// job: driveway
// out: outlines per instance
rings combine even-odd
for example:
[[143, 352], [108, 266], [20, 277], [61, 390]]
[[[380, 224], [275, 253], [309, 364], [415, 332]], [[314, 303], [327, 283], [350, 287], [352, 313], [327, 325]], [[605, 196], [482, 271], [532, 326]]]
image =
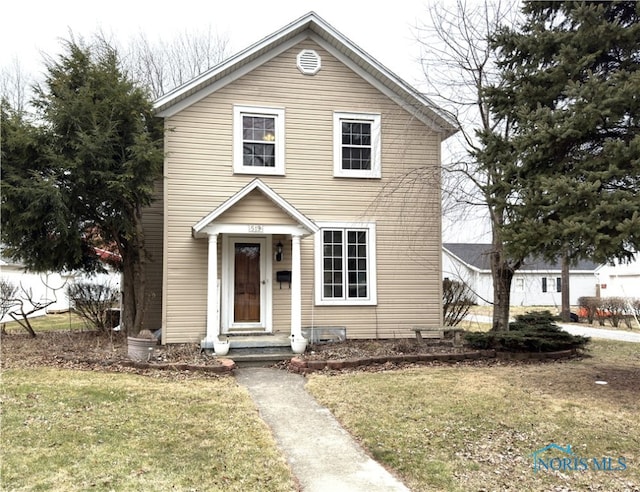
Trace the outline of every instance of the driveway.
[[571, 334], [604, 339], [640, 343], [640, 332], [633, 333], [633, 332], [613, 330], [583, 326], [574, 324], [560, 324], [561, 328]]

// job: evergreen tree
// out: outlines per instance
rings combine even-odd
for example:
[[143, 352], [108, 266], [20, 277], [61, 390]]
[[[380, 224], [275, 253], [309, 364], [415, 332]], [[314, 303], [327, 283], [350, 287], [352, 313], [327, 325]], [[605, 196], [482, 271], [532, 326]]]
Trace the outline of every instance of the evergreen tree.
[[[512, 207], [512, 219], [502, 232], [509, 254], [517, 257], [533, 252], [550, 260], [565, 256], [572, 263], [582, 258], [605, 262], [613, 259], [630, 260], [640, 245], [640, 3], [626, 2], [525, 2], [523, 11], [526, 19], [519, 29], [504, 28], [496, 34], [494, 46], [499, 50], [503, 78], [502, 85], [489, 91], [493, 113], [512, 122], [515, 136], [508, 146], [498, 145], [499, 152], [513, 152], [518, 161], [510, 173], [510, 183], [515, 186]], [[493, 135], [484, 135], [485, 142], [496, 141]]]
[[100, 268], [93, 246], [106, 244], [115, 247], [122, 257], [124, 298], [123, 325], [131, 335], [140, 331], [144, 312], [144, 266], [146, 259], [142, 226], [142, 209], [151, 202], [154, 181], [160, 177], [163, 159], [161, 122], [153, 116], [152, 105], [145, 91], [135, 86], [121, 68], [117, 53], [105, 43], [84, 46], [72, 40], [65, 43], [65, 53], [56, 60], [48, 63], [45, 83], [37, 88], [33, 104], [38, 112], [33, 122], [12, 110], [3, 101], [2, 118], [2, 240], [11, 256], [22, 261], [32, 270], [95, 270]]

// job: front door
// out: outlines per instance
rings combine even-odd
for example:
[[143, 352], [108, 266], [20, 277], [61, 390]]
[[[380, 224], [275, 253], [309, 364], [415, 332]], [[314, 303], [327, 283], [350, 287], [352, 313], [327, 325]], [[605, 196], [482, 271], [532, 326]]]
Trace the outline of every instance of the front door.
[[229, 333], [251, 331], [269, 331], [270, 295], [270, 286], [268, 269], [270, 254], [266, 237], [229, 237], [226, 252], [227, 278], [225, 283], [226, 289], [226, 322], [223, 326], [223, 331]]
[[234, 323], [259, 323], [261, 319], [261, 270], [260, 265], [261, 253], [261, 244], [258, 242], [234, 242]]

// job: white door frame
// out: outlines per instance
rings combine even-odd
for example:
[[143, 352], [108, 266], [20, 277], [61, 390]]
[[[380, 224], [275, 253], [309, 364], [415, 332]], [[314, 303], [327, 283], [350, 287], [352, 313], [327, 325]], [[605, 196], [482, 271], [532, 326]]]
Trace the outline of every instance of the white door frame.
[[[272, 237], [268, 235], [224, 235], [222, 243], [222, 278], [221, 287], [222, 291], [221, 322], [221, 330], [223, 334], [236, 333], [249, 333], [253, 332], [266, 333], [271, 333], [273, 329], [272, 316]], [[235, 323], [234, 318], [234, 280], [235, 244], [240, 242], [255, 243], [260, 244], [261, 253], [260, 260], [260, 323]]]

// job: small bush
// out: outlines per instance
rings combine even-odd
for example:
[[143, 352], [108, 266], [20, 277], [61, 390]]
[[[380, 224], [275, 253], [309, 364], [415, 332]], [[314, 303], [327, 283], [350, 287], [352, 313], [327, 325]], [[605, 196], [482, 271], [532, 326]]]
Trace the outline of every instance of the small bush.
[[623, 320], [627, 309], [627, 299], [620, 297], [606, 297], [602, 299], [602, 306], [604, 313], [605, 311], [610, 322], [613, 327], [618, 327], [621, 320]]
[[579, 316], [582, 318], [586, 318], [588, 323], [592, 324], [595, 318], [598, 311], [601, 310], [601, 299], [597, 297], [585, 296], [579, 298], [578, 302], [580, 309]]
[[588, 343], [589, 338], [572, 335], [562, 330], [555, 322], [554, 316], [548, 311], [533, 312], [522, 315], [516, 317], [516, 321], [509, 325], [511, 331], [499, 332], [495, 331], [485, 332], [470, 332], [465, 334], [465, 340], [469, 346], [479, 349], [494, 349], [499, 351], [516, 352], [550, 352], [562, 350], [582, 348]]
[[443, 310], [444, 324], [447, 326], [457, 326], [467, 315], [471, 306], [475, 304], [471, 291], [467, 285], [463, 282], [447, 279], [443, 280]]
[[632, 299], [630, 304], [631, 304], [632, 313], [635, 317], [636, 319], [640, 318], [640, 298], [635, 298], [637, 299]]
[[109, 285], [86, 282], [76, 282], [68, 287], [68, 295], [73, 304], [74, 310], [91, 326], [96, 330], [105, 332], [113, 328], [112, 323], [113, 316], [110, 310], [116, 306], [118, 299], [118, 290]]

